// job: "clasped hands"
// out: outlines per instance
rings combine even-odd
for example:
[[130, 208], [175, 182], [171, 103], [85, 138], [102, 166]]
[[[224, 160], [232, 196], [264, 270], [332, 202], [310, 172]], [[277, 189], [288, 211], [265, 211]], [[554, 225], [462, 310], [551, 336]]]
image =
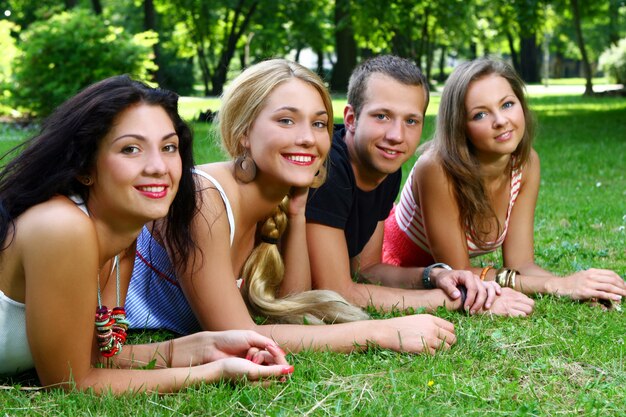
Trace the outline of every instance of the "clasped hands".
[[437, 269], [432, 272], [433, 285], [445, 292], [447, 296], [455, 300], [461, 298], [461, 293], [458, 288], [461, 285], [465, 286], [467, 294], [463, 308], [471, 314], [484, 314], [488, 313], [506, 316], [518, 316], [523, 317], [532, 313], [534, 306], [534, 301], [522, 293], [509, 288], [502, 288], [494, 281], [481, 281], [479, 277], [470, 271], [462, 270], [453, 270]]

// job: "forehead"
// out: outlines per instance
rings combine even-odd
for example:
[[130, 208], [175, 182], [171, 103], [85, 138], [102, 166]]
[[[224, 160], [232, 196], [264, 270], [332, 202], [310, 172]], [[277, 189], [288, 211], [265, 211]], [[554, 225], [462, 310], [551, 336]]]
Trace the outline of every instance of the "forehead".
[[365, 108], [383, 108], [409, 114], [425, 114], [426, 94], [423, 86], [410, 85], [404, 84], [386, 75], [378, 73], [374, 73], [368, 79], [366, 83], [363, 106]]
[[122, 135], [136, 135], [144, 137], [160, 137], [175, 131], [172, 120], [164, 108], [158, 105], [151, 105], [143, 103], [139, 103], [130, 106], [118, 114], [113, 123], [103, 142], [110, 141]]
[[325, 108], [320, 92], [311, 84], [297, 78], [292, 78], [276, 86], [267, 97], [265, 102], [264, 109], [273, 110], [278, 107], [290, 107], [299, 108], [305, 105], [310, 105]]
[[498, 101], [505, 97], [512, 95], [516, 96], [508, 80], [497, 74], [491, 74], [471, 82], [468, 87], [465, 100], [465, 103], [467, 107], [483, 104], [486, 104], [492, 101]]

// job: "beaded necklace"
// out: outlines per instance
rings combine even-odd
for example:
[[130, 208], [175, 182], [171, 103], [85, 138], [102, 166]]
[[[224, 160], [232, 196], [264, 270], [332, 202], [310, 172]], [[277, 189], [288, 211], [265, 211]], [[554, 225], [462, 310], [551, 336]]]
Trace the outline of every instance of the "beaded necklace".
[[116, 271], [116, 286], [117, 306], [110, 310], [105, 306], [103, 306], [101, 301], [100, 280], [100, 275], [98, 272], [98, 283], [97, 290], [98, 306], [96, 310], [95, 318], [96, 334], [98, 346], [102, 356], [109, 358], [120, 353], [127, 336], [126, 333], [129, 323], [126, 319], [125, 308], [119, 307], [120, 301], [120, 274], [119, 257], [115, 255], [114, 264]]

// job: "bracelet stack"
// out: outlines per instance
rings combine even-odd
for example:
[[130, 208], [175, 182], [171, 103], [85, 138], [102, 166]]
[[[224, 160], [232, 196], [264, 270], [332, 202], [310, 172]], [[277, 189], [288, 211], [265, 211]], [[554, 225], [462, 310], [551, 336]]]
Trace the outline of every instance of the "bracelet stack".
[[499, 268], [496, 273], [495, 282], [499, 284], [502, 287], [509, 287], [514, 289], [515, 285], [516, 277], [519, 273], [517, 270], [505, 268]]
[[493, 269], [493, 266], [491, 265], [487, 265], [489, 266], [484, 267], [482, 271], [481, 270], [480, 279], [482, 281], [484, 281], [486, 277], [487, 273], [490, 269]]

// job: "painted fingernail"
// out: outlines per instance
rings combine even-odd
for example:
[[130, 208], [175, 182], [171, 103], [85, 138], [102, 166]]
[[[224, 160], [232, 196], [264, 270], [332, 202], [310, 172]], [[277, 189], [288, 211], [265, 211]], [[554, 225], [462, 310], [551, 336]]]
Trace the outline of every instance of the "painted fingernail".
[[285, 375], [293, 373], [295, 368], [294, 367], [292, 364], [291, 366], [285, 367], [281, 370], [281, 374]]

